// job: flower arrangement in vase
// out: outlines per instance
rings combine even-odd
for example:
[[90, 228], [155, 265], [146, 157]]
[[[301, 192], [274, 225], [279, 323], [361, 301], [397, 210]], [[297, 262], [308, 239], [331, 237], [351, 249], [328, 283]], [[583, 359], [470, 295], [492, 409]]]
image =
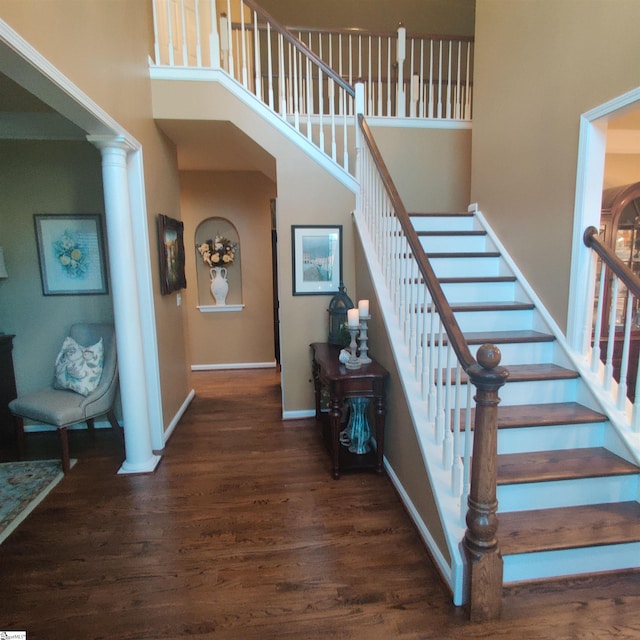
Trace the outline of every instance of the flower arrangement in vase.
[[227, 272], [227, 267], [233, 264], [238, 246], [237, 244], [222, 236], [216, 235], [214, 239], [197, 245], [197, 249], [201, 255], [203, 260], [210, 268], [209, 270], [211, 282], [210, 287], [211, 293], [215, 300], [217, 306], [225, 306], [229, 286], [226, 278]]

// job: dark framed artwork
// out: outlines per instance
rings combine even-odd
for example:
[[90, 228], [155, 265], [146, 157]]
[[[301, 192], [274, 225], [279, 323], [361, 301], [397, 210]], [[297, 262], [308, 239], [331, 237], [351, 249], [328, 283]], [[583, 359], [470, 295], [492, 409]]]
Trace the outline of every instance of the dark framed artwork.
[[338, 292], [342, 276], [342, 225], [293, 225], [292, 230], [293, 290], [293, 295], [330, 295]]
[[183, 223], [162, 214], [158, 214], [158, 230], [160, 274], [161, 295], [166, 295], [186, 287], [184, 242], [183, 235]]
[[108, 286], [102, 220], [101, 214], [34, 214], [34, 223], [43, 294], [47, 296], [56, 295], [85, 295], [108, 294]]

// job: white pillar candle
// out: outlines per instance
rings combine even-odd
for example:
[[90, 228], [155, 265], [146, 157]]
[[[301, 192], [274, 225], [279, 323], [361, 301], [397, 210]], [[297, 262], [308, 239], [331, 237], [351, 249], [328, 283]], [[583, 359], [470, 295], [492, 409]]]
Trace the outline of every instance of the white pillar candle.
[[369, 316], [369, 300], [359, 300], [358, 305], [359, 315], [365, 317]]
[[359, 323], [359, 310], [354, 308], [347, 311], [348, 319], [348, 326], [352, 328], [358, 327]]

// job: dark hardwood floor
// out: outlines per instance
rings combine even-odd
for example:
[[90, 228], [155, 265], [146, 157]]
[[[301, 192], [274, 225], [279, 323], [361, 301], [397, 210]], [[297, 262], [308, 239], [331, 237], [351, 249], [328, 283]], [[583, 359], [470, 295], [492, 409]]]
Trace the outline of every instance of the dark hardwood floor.
[[[197, 395], [166, 446], [161, 463], [153, 475], [117, 476], [122, 459], [121, 446], [110, 430], [99, 430], [93, 441], [86, 432], [70, 433], [71, 455], [79, 460], [73, 469], [0, 548], [0, 629], [27, 629], [29, 640], [222, 638], [243, 640], [300, 639], [460, 639], [464, 638], [571, 639], [640, 638], [640, 573], [505, 588], [502, 621], [470, 625], [463, 607], [457, 609], [387, 478], [369, 474], [344, 474], [338, 482], [330, 477], [330, 462], [313, 420], [281, 422], [279, 376], [274, 370], [251, 370], [243, 372], [198, 372], [192, 376]], [[29, 457], [57, 457], [57, 438], [54, 434], [27, 435]]]

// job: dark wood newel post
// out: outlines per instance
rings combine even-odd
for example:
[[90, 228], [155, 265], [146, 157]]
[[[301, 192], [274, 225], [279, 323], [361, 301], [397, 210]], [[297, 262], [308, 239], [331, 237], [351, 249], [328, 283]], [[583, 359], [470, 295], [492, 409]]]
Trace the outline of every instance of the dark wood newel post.
[[468, 562], [469, 616], [472, 621], [494, 620], [500, 618], [502, 599], [503, 563], [497, 537], [498, 521], [496, 513], [498, 506], [496, 494], [497, 474], [497, 410], [499, 402], [498, 390], [507, 381], [508, 371], [499, 365], [501, 352], [495, 345], [485, 344], [480, 347], [477, 354], [478, 363], [469, 367], [468, 374], [477, 390], [475, 397], [476, 405], [474, 429], [473, 455], [470, 488], [466, 518], [467, 528], [463, 542]]

